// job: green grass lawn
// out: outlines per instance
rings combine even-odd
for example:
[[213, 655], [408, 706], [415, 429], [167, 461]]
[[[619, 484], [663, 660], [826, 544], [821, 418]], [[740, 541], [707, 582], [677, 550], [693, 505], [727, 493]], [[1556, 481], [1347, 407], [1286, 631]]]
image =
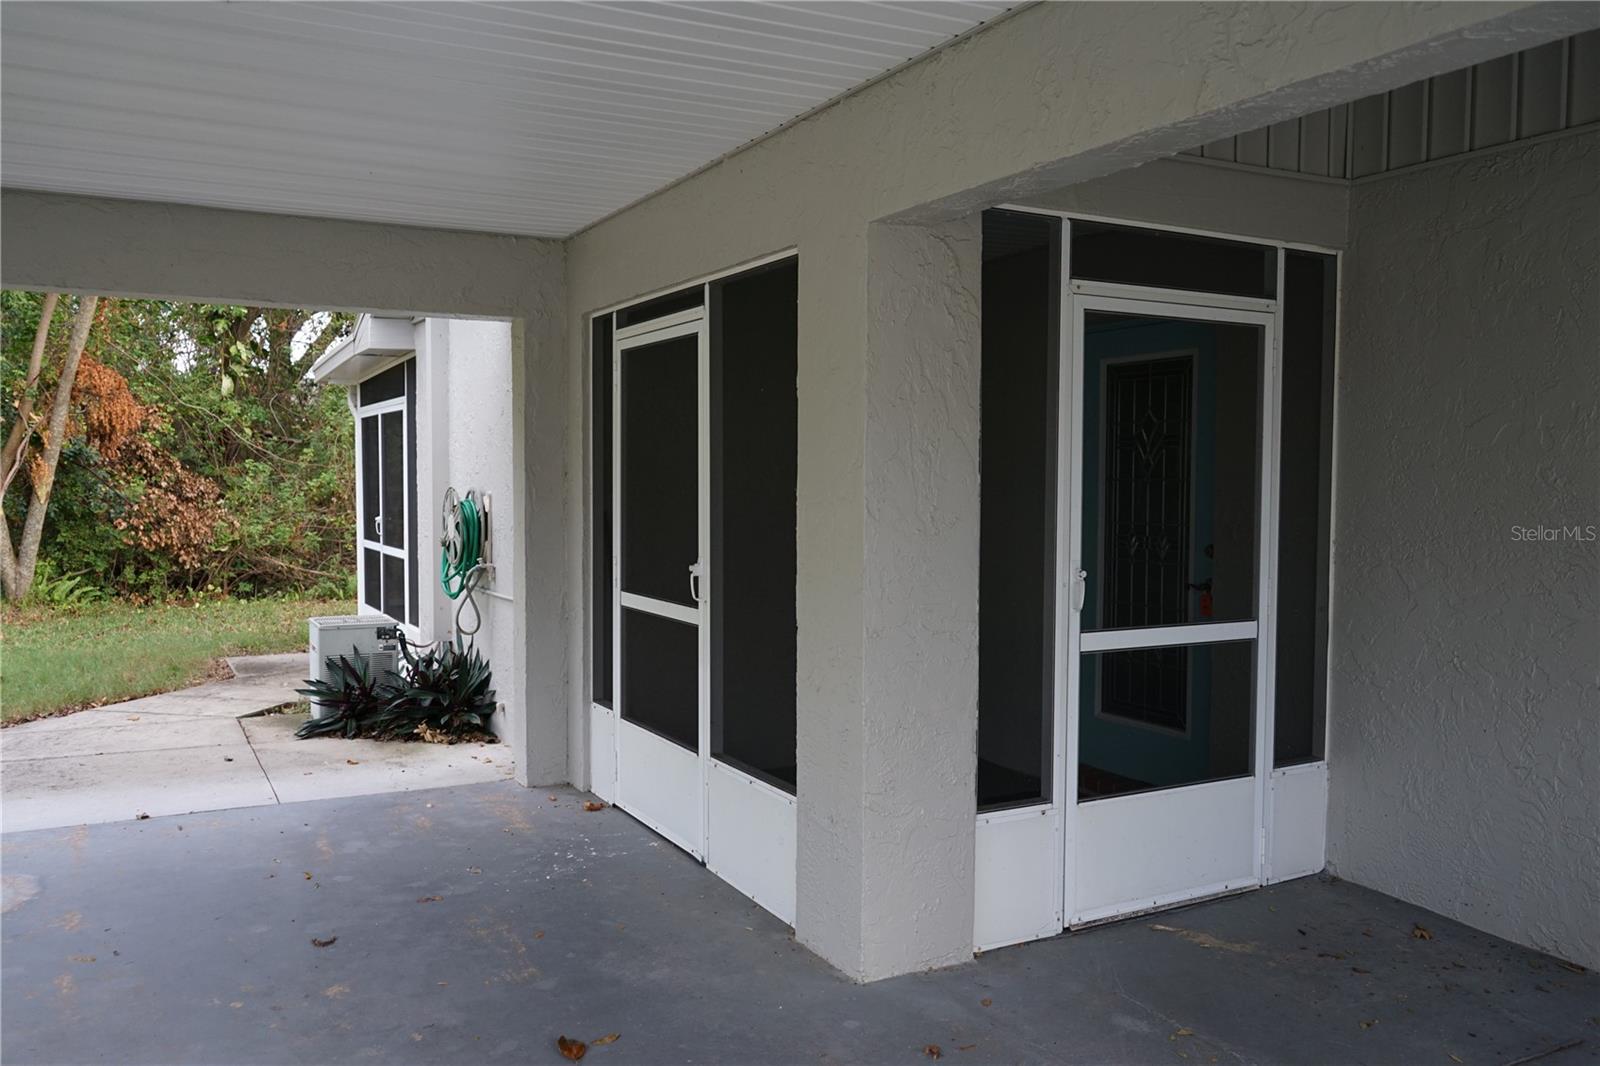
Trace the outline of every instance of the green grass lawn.
[[97, 705], [177, 689], [216, 676], [215, 663], [220, 656], [285, 652], [306, 648], [308, 617], [353, 613], [354, 605], [348, 601], [264, 599], [209, 601], [190, 606], [172, 604], [138, 607], [116, 602], [74, 609], [7, 608], [0, 633], [0, 718], [8, 721], [62, 710]]

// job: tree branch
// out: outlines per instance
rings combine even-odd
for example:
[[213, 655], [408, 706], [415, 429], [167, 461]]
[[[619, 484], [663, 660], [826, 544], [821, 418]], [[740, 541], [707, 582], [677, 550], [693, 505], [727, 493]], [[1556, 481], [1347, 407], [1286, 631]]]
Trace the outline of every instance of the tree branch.
[[17, 405], [17, 413], [0, 454], [0, 469], [5, 472], [0, 481], [0, 498], [9, 487], [25, 460], [26, 444], [31, 431], [29, 423], [31, 416], [49, 330], [59, 298], [59, 293], [51, 292], [45, 295], [31, 353], [22, 395]]

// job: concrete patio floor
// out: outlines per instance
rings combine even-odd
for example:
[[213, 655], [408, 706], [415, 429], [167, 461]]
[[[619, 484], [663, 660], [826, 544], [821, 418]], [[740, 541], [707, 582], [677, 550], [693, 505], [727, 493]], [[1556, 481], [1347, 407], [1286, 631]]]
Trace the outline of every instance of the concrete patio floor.
[[526, 790], [505, 782], [5, 835], [1, 1045], [8, 1063], [558, 1063], [557, 1036], [619, 1039], [590, 1049], [585, 1063], [728, 1062], [732, 1063], [927, 1062], [930, 1043], [950, 1062], [1572, 1063], [1594, 1061], [1600, 1036], [1600, 978], [1357, 886], [1316, 878], [990, 954], [966, 966], [855, 986], [794, 942], [789, 929], [621, 812], [587, 812], [573, 790]]
[[441, 745], [318, 738], [299, 740], [293, 736], [304, 715], [260, 715], [295, 699], [307, 669], [305, 653], [229, 658], [234, 678], [0, 729], [0, 829], [8, 832], [297, 801], [500, 780], [514, 772], [509, 748], [484, 744]]

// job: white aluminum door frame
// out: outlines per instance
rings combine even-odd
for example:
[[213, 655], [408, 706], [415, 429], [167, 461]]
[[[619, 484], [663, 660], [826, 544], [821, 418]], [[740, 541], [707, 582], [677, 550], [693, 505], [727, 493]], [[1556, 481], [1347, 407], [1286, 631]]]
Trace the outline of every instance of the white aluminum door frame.
[[[410, 447], [411, 432], [408, 388], [400, 396], [364, 405], [357, 402], [354, 406], [357, 451], [355, 492], [357, 516], [357, 613], [390, 617], [381, 607], [373, 608], [366, 603], [365, 550], [370, 549], [385, 555], [402, 559], [407, 568], [403, 598], [406, 605], [401, 617], [392, 619], [415, 637], [417, 630], [409, 623], [411, 559], [410, 555], [417, 547], [410, 543], [412, 527], [410, 484], [412, 477]], [[383, 544], [381, 527], [375, 540], [369, 539], [366, 530], [367, 518], [364, 500], [364, 446], [362, 442], [362, 420], [369, 417], [378, 418], [377, 451], [374, 462], [378, 472], [379, 520], [383, 517], [383, 492], [385, 473], [382, 452], [382, 417], [394, 413], [401, 415], [402, 462], [401, 475], [401, 521], [407, 543], [403, 549]], [[380, 567], [380, 606], [383, 600], [381, 588], [382, 575]]]
[[[711, 595], [709, 558], [710, 514], [710, 474], [709, 331], [704, 307], [614, 333], [611, 356], [613, 362], [612, 447], [613, 538], [612, 543], [612, 654], [615, 763], [614, 802], [634, 817], [704, 862], [707, 850], [707, 822], [706, 785], [709, 760]], [[626, 415], [622, 402], [622, 353], [627, 350], [690, 336], [696, 337], [697, 455], [697, 609], [626, 593], [622, 590], [621, 558], [623, 529], [622, 436]], [[683, 748], [625, 719], [622, 674], [625, 651], [621, 634], [623, 608], [642, 611], [697, 626], [697, 770], [691, 796], [651, 796], [646, 808], [655, 800], [692, 804], [694, 811], [678, 820], [695, 826], [691, 837], [668, 827], [664, 821], [626, 796], [624, 747], [635, 742], [665, 745], [676, 750], [664, 753], [671, 758]]]
[[[1061, 771], [1063, 918], [1067, 927], [1121, 917], [1207, 895], [1260, 884], [1263, 874], [1267, 776], [1270, 769], [1270, 635], [1274, 630], [1274, 573], [1276, 516], [1278, 313], [1276, 303], [1191, 293], [1181, 302], [1129, 297], [1125, 287], [1079, 282], [1067, 284], [1063, 302], [1063, 346], [1070, 359], [1061, 376], [1059, 434], [1063, 464], [1060, 479], [1058, 528], [1067, 534], [1057, 553], [1060, 563], [1058, 621], [1065, 621], [1064, 638], [1057, 646], [1058, 720], [1066, 752]], [[1082, 544], [1084, 321], [1090, 311], [1257, 326], [1263, 332], [1260, 371], [1257, 489], [1257, 609], [1254, 621], [1207, 623], [1139, 630], [1081, 632], [1081, 606], [1084, 593]], [[1254, 641], [1252, 786], [1251, 869], [1249, 884], [1203, 882], [1179, 893], [1134, 894], [1112, 906], [1082, 910], [1076, 885], [1077, 843], [1083, 815], [1078, 798], [1079, 682], [1083, 654], [1139, 647], [1189, 645], [1245, 639]], [[1227, 779], [1095, 801], [1112, 805], [1126, 798], [1167, 796], [1180, 803], [1194, 801], [1196, 791], [1230, 783]]]

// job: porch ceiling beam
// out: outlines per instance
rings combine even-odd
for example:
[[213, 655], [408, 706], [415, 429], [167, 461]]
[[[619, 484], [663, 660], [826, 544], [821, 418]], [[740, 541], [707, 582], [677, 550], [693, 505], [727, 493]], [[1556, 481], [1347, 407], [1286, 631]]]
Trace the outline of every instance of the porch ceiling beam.
[[318, 307], [377, 312], [499, 317], [560, 315], [563, 308], [545, 303], [550, 292], [559, 290], [565, 260], [561, 241], [553, 240], [76, 196], [7, 189], [0, 192], [0, 221], [5, 239], [0, 254], [0, 283], [3, 287], [215, 302]]

